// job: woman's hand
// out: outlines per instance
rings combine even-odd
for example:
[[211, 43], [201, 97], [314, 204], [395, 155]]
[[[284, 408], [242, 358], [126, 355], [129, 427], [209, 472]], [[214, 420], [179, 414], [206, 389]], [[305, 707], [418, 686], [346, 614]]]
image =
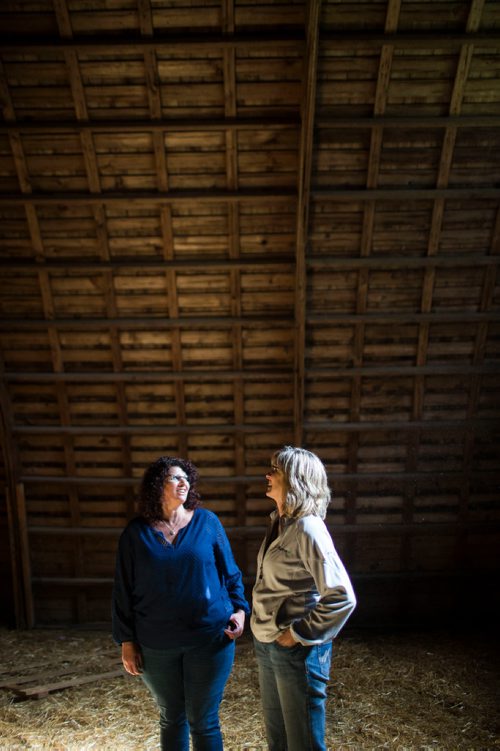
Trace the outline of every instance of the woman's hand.
[[290, 628], [285, 629], [275, 641], [282, 647], [290, 648], [294, 646], [298, 643], [293, 637]]
[[223, 631], [229, 638], [234, 640], [241, 636], [243, 633], [245, 622], [245, 612], [242, 610], [238, 610], [230, 616], [229, 623], [228, 627]]
[[142, 673], [143, 664], [142, 655], [139, 646], [134, 642], [122, 642], [122, 662], [126, 672], [136, 677]]

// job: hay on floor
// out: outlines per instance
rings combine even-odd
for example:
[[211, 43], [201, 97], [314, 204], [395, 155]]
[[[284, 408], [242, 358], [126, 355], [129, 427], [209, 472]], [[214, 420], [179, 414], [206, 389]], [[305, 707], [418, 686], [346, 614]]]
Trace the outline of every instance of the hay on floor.
[[[488, 751], [500, 747], [496, 644], [491, 636], [480, 639], [477, 635], [451, 636], [443, 634], [399, 634], [386, 636], [348, 633], [336, 641], [327, 709], [327, 737], [329, 749], [340, 751], [437, 749], [441, 751]], [[157, 710], [141, 680], [124, 676], [59, 691], [41, 699], [16, 703], [14, 693], [3, 688], [0, 692], [0, 751], [27, 749], [61, 751], [158, 750]], [[102, 667], [117, 650], [107, 633], [86, 631], [38, 630], [21, 632], [2, 630], [0, 634], [0, 673], [30, 671], [45, 666], [51, 670], [59, 664], [83, 674], [102, 671]], [[238, 642], [235, 666], [226, 690], [221, 712], [226, 751], [262, 751], [266, 749], [257, 682], [256, 665], [250, 638], [246, 635]]]

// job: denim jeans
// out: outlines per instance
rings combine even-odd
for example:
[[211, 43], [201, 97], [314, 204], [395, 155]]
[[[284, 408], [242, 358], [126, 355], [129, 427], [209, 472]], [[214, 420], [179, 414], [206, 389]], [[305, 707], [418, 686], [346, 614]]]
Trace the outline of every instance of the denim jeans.
[[254, 643], [259, 672], [259, 682], [268, 744], [270, 751], [326, 751], [325, 739], [325, 717], [327, 688], [330, 670], [332, 649], [331, 642], [319, 645], [305, 646], [298, 644], [290, 648], [282, 647], [275, 642], [264, 643], [254, 639]]
[[221, 751], [223, 747], [218, 712], [224, 689], [234, 661], [235, 644], [223, 633], [211, 641], [195, 647], [175, 647], [159, 650], [142, 647], [144, 667], [142, 677], [156, 701], [160, 711], [160, 734], [162, 751], [188, 751], [190, 732], [194, 751]]

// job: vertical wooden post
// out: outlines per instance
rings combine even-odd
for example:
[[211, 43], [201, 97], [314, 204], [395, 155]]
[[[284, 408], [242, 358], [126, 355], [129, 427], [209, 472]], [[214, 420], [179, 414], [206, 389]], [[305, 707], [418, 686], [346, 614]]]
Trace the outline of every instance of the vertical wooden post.
[[22, 599], [22, 578], [20, 572], [20, 561], [18, 547], [16, 543], [16, 527], [13, 508], [13, 494], [9, 485], [5, 485], [5, 491], [7, 518], [9, 541], [9, 547], [11, 570], [12, 590], [14, 605], [14, 615], [16, 627], [22, 627], [25, 623], [25, 618]]
[[[16, 503], [16, 485], [18, 474], [18, 459], [16, 445], [12, 435], [13, 419], [9, 395], [4, 381], [0, 379], [0, 449], [2, 453], [6, 476], [6, 507], [8, 528], [11, 571], [15, 624], [17, 628], [27, 627], [27, 617], [24, 608], [23, 582], [22, 571], [22, 555], [19, 539], [19, 513]], [[0, 372], [4, 372], [3, 362], [0, 355]]]
[[27, 624], [28, 628], [33, 628], [35, 622], [34, 613], [34, 606], [32, 590], [31, 573], [31, 566], [28, 535], [28, 530], [24, 486], [21, 482], [16, 485], [16, 495], [19, 529], [19, 535], [23, 588], [24, 604]]

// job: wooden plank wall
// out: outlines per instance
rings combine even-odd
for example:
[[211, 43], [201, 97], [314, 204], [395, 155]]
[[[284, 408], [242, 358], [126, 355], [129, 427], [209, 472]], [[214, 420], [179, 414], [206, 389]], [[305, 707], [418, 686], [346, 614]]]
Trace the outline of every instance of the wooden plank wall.
[[249, 586], [255, 574], [255, 556], [270, 507], [262, 488], [271, 452], [285, 443], [301, 444], [318, 453], [327, 465], [335, 495], [328, 521], [359, 593], [358, 622], [373, 623], [456, 617], [471, 576], [484, 589], [497, 566], [499, 461], [499, 292], [497, 271], [500, 245], [500, 7], [480, 0], [425, 2], [401, 0], [245, 3], [238, 0], [172, 4], [162, 0], [34, 0], [28, 4], [9, 0], [0, 8], [0, 85], [3, 113], [0, 129], [1, 360], [5, 493], [12, 507], [11, 560], [18, 624], [105, 622], [109, 617], [109, 597], [117, 535], [134, 512], [136, 484], [145, 466], [163, 452], [188, 456], [201, 468], [203, 500], [224, 521]]
[[[498, 120], [479, 117], [500, 114], [498, 36], [483, 41], [480, 33], [498, 26], [491, 3], [433, 3], [432, 7], [396, 0], [385, 3], [359, 3], [323, 4], [318, 71], [318, 84], [308, 259], [305, 440], [335, 467], [337, 498], [335, 533], [344, 541], [351, 570], [362, 574], [360, 608], [373, 612], [390, 597], [397, 612], [413, 620], [435, 615], [463, 619], [463, 583], [488, 577], [497, 565], [498, 528], [484, 529], [498, 514], [498, 263], [500, 216], [497, 186], [500, 172]], [[356, 9], [363, 18], [363, 32], [355, 16]], [[486, 600], [490, 581], [482, 588]]]

